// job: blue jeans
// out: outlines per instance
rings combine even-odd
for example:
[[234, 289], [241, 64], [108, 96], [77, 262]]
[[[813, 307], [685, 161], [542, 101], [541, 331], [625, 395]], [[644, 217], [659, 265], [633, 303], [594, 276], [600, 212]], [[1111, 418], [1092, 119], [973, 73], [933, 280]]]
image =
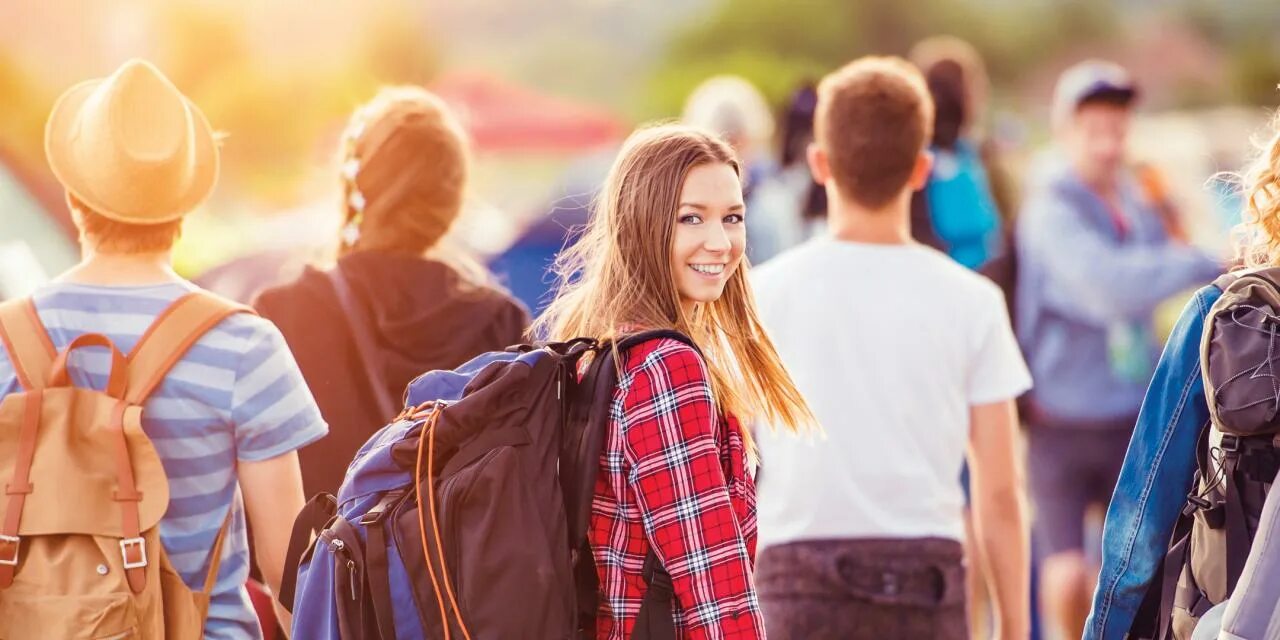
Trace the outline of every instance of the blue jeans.
[[1168, 341], [1148, 388], [1107, 514], [1103, 536], [1103, 560], [1098, 585], [1084, 636], [1085, 640], [1121, 640], [1130, 629], [1138, 609], [1169, 545], [1172, 531], [1192, 484], [1198, 435], [1209, 420], [1200, 367], [1200, 345], [1205, 316], [1222, 291], [1207, 285], [1187, 304]]

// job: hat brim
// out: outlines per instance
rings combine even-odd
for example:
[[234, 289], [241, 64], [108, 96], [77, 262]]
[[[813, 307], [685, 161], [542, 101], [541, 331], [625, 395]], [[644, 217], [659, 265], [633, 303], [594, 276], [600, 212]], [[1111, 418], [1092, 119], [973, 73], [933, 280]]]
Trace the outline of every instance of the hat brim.
[[68, 192], [100, 215], [119, 222], [144, 225], [165, 223], [179, 219], [199, 206], [208, 198], [217, 182], [219, 170], [219, 153], [210, 124], [198, 107], [184, 96], [183, 100], [192, 119], [194, 135], [193, 172], [187, 188], [181, 193], [175, 194], [148, 211], [125, 211], [110, 201], [110, 197], [93, 188], [80, 161], [72, 151], [75, 144], [74, 123], [79, 112], [93, 92], [106, 79], [97, 79], [82, 82], [68, 89], [55, 103], [46, 125], [45, 134], [45, 150], [48, 163], [55, 176]]
[[1082, 94], [1076, 102], [1077, 109], [1088, 102], [1102, 102], [1116, 105], [1129, 106], [1137, 99], [1137, 88], [1107, 85], [1094, 88]]

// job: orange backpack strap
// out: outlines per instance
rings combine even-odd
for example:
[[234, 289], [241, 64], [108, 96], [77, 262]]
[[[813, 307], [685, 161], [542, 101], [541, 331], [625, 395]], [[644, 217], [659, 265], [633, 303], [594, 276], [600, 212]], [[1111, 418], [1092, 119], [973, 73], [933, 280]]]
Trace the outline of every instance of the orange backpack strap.
[[24, 401], [24, 412], [19, 441], [18, 458], [15, 465], [12, 481], [5, 485], [5, 492], [8, 496], [4, 519], [0, 523], [0, 591], [11, 586], [19, 559], [20, 548], [19, 529], [26, 496], [32, 492], [30, 473], [39, 423], [44, 390], [37, 388], [28, 392]]
[[172, 303], [149, 327], [129, 355], [129, 377], [125, 398], [130, 404], [138, 405], [146, 400], [172, 368], [198, 339], [228, 316], [237, 313], [255, 313], [249, 308], [202, 290], [190, 293]]
[[233, 497], [233, 502], [215, 539], [211, 552], [210, 566], [204, 583], [202, 593], [207, 596], [211, 596], [216, 583], [222, 558], [222, 550], [225, 540], [228, 535], [235, 508], [235, 501]]
[[38, 317], [32, 298], [23, 298], [0, 302], [0, 338], [12, 364], [20, 386], [29, 391], [44, 388], [51, 368], [57, 354], [54, 346]]

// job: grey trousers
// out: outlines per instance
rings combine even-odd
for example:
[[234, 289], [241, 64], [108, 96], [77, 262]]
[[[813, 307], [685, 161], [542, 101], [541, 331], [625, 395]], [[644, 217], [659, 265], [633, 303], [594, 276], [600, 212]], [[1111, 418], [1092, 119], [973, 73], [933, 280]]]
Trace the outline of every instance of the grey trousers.
[[756, 562], [756, 582], [768, 635], [771, 640], [807, 639], [872, 640], [963, 640], [968, 638], [962, 544], [954, 540], [928, 538], [924, 539], [872, 539], [804, 541], [765, 548]]

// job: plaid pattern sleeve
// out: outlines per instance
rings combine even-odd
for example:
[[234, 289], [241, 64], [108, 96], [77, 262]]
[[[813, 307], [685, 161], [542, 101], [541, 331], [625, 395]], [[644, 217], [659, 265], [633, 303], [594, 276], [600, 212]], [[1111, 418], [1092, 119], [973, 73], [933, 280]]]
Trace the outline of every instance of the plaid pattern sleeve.
[[714, 404], [704, 362], [695, 350], [677, 341], [663, 339], [641, 344], [629, 351], [613, 405], [613, 413], [594, 504], [591, 541], [601, 579], [602, 599], [597, 625], [598, 638], [629, 638], [645, 592], [641, 566], [651, 548], [672, 576], [677, 631], [680, 638], [764, 638], [764, 628], [752, 577], [752, 550], [755, 538], [754, 487], [745, 471], [743, 444], [731, 421], [720, 415]]

